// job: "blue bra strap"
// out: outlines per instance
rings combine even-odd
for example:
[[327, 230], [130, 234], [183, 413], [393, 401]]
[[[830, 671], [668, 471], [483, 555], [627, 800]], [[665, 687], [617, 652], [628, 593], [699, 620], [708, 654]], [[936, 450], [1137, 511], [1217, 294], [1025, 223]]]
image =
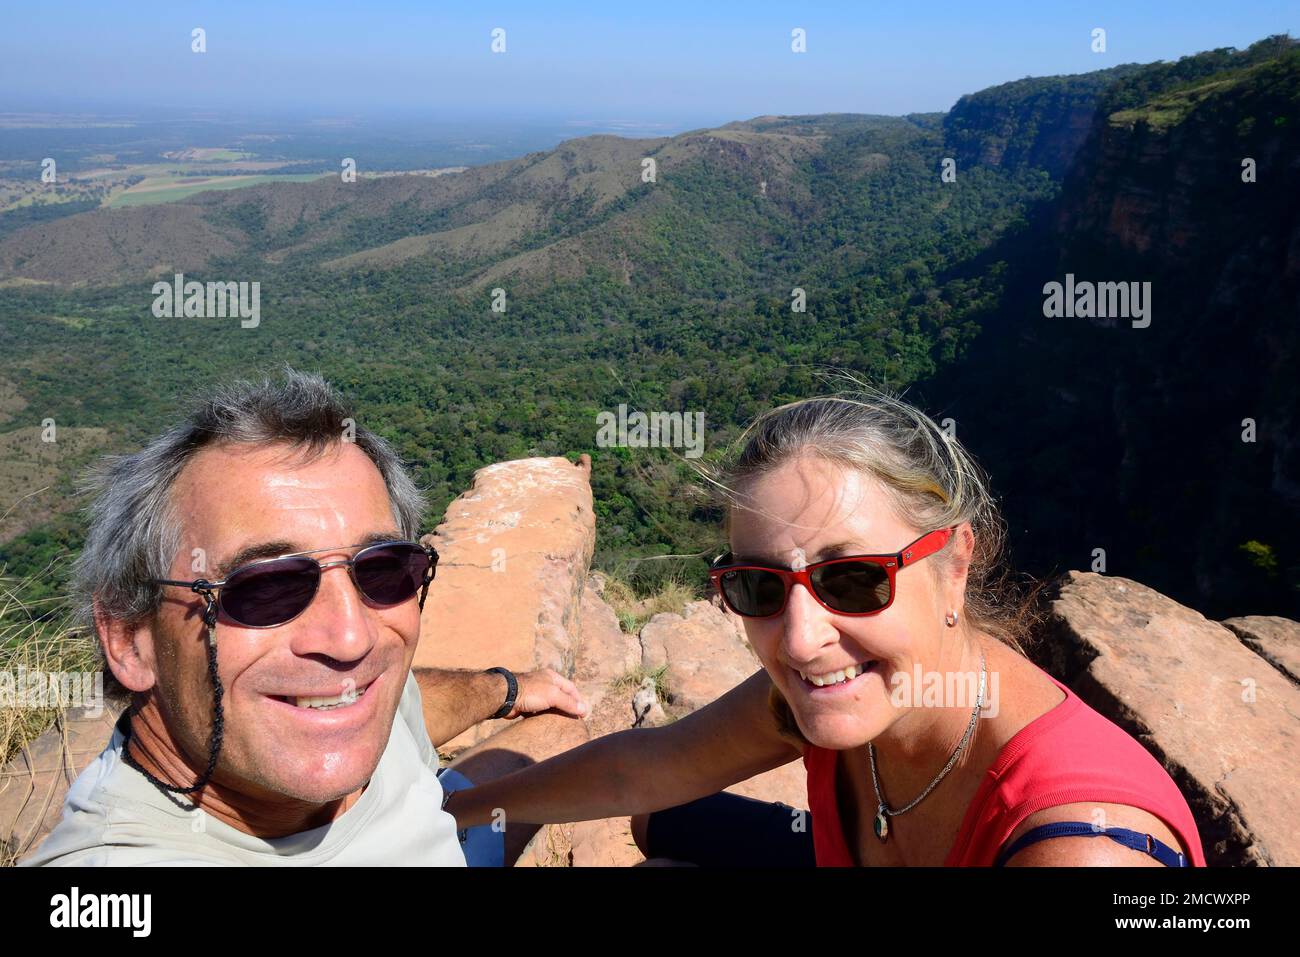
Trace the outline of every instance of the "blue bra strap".
[[1105, 836], [1129, 848], [1147, 853], [1168, 867], [1185, 867], [1190, 866], [1183, 854], [1148, 834], [1118, 827], [1106, 828], [1097, 828], [1093, 824], [1080, 822], [1054, 822], [1031, 829], [1000, 853], [994, 866], [1003, 866], [1008, 859], [1024, 847], [1042, 840], [1066, 836]]

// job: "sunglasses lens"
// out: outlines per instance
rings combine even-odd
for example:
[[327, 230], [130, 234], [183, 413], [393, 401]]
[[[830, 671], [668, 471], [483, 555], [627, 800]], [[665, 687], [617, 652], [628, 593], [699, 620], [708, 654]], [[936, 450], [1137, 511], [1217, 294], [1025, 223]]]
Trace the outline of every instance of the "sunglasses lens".
[[358, 556], [353, 569], [357, 585], [368, 600], [380, 605], [395, 605], [408, 600], [416, 594], [422, 585], [429, 560], [424, 550], [409, 542], [373, 547]]
[[853, 614], [869, 613], [883, 609], [890, 601], [890, 580], [886, 568], [879, 563], [867, 561], [846, 561], [819, 567], [813, 570], [810, 578], [818, 595], [827, 605], [837, 611]]
[[253, 627], [265, 627], [283, 623], [302, 613], [315, 595], [320, 579], [320, 566], [309, 558], [292, 557], [262, 563], [235, 572], [221, 589], [220, 597], [221, 607], [228, 617], [240, 624]]
[[753, 617], [767, 617], [780, 611], [785, 601], [785, 585], [780, 575], [760, 569], [739, 569], [725, 572], [718, 579], [724, 598], [738, 615]]

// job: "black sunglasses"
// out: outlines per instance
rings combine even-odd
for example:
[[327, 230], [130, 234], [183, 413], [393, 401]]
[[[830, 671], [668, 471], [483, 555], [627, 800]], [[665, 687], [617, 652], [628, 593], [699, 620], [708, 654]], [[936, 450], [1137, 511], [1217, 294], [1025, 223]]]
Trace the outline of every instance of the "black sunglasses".
[[362, 548], [349, 559], [321, 563], [310, 555], [340, 549], [320, 549], [259, 560], [237, 568], [220, 581], [153, 579], [155, 584], [185, 587], [203, 596], [208, 604], [204, 620], [214, 624], [218, 611], [240, 626], [262, 628], [285, 624], [305, 612], [316, 595], [324, 569], [346, 565], [357, 589], [368, 602], [385, 607], [403, 603], [418, 593], [421, 610], [435, 575], [438, 557], [434, 548], [412, 541], [383, 541]]

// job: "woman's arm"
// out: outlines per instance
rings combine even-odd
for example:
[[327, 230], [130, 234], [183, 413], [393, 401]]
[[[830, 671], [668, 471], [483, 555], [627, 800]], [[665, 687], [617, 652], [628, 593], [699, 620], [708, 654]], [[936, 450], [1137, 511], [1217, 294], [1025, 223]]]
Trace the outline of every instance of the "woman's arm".
[[605, 736], [503, 778], [453, 793], [445, 806], [462, 828], [500, 820], [502, 811], [506, 822], [541, 824], [592, 820], [651, 812], [689, 802], [800, 757], [801, 751], [794, 742], [780, 737], [768, 707], [769, 677], [761, 670], [717, 700], [677, 722], [658, 728], [632, 729]]

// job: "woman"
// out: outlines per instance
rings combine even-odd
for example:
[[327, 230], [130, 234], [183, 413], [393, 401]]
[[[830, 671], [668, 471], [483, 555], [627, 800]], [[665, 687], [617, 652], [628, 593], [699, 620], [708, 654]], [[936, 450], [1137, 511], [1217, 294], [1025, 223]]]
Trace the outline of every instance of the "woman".
[[980, 471], [961, 445], [916, 408], [879, 392], [798, 401], [766, 413], [745, 433], [739, 458], [718, 484], [727, 491], [730, 551], [710, 573], [727, 607], [740, 616], [764, 669], [712, 704], [670, 725], [611, 734], [511, 776], [453, 795], [446, 806], [464, 826], [486, 823], [503, 810], [506, 822], [551, 823], [633, 815], [638, 842], [647, 853], [717, 860], [706, 843], [759, 845], [760, 861], [795, 863], [805, 822], [789, 809], [713, 794], [730, 785], [801, 757], [807, 772], [813, 846], [817, 865], [1205, 865], [1190, 808], [1164, 769], [1138, 743], [1023, 656], [1027, 605], [1010, 600], [997, 568], [1002, 524]]

